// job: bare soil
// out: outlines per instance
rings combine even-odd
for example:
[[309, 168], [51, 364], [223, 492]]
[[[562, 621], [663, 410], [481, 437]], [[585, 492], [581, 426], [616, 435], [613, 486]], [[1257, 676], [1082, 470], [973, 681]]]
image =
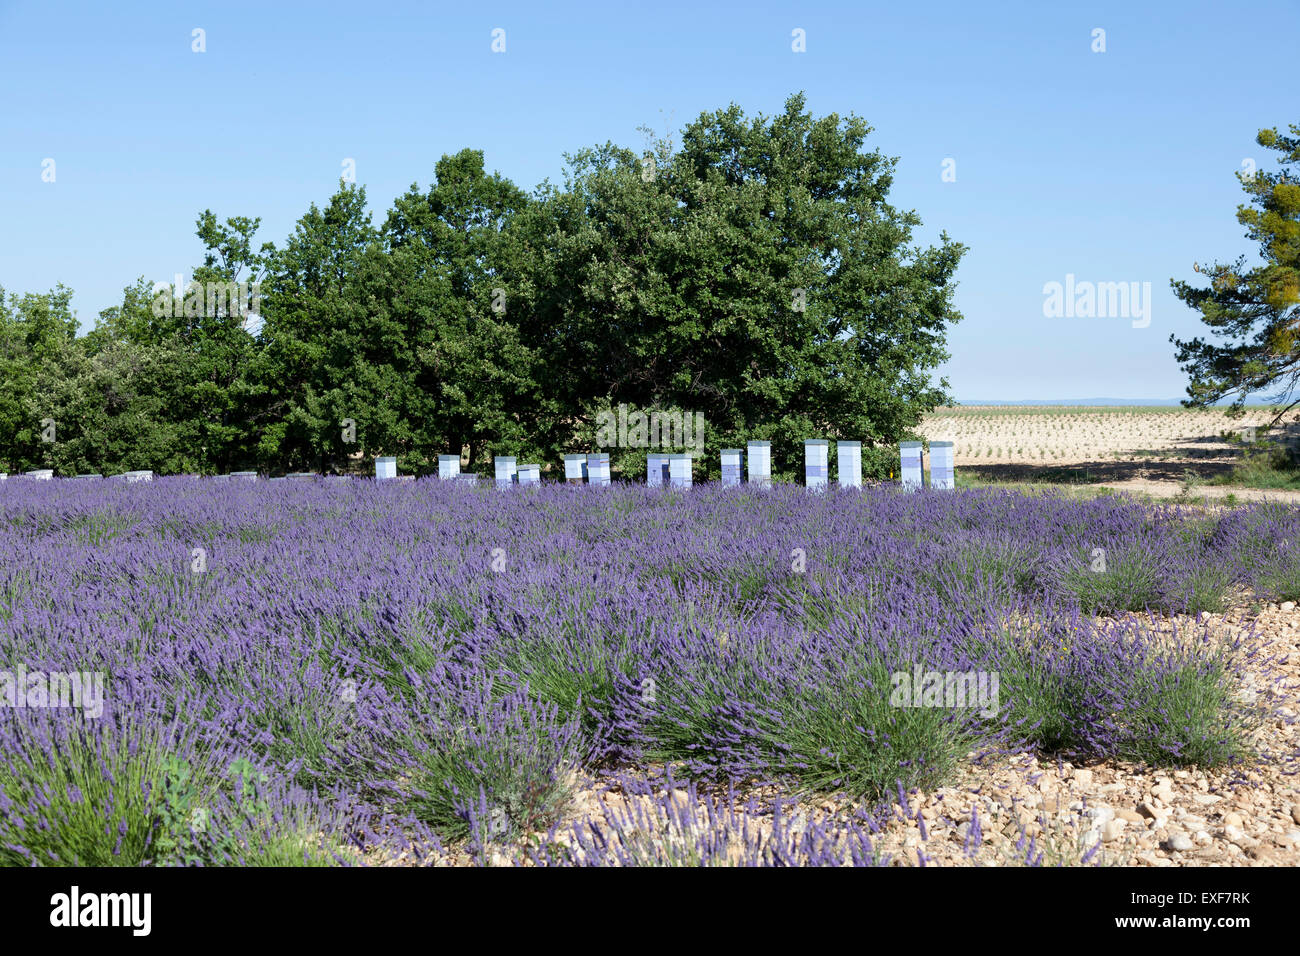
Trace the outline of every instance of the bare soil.
[[[953, 440], [955, 467], [988, 482], [1041, 483], [1110, 488], [1162, 498], [1184, 495], [1188, 477], [1194, 481], [1193, 497], [1214, 499], [1233, 494], [1240, 500], [1276, 499], [1300, 503], [1300, 492], [1203, 484], [1228, 475], [1273, 418], [1267, 409], [1248, 409], [1242, 418], [1232, 420], [1222, 409], [1196, 410], [1161, 407], [1072, 408], [1003, 406], [966, 406], [938, 410], [923, 421], [922, 432], [927, 441]], [[1293, 414], [1276, 429], [1279, 434], [1296, 430]]]

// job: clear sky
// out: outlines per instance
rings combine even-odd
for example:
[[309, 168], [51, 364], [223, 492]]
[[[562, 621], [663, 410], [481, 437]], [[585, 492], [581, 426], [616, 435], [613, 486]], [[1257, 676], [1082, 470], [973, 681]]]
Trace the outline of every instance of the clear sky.
[[[1300, 122], [1296, 61], [1300, 0], [1260, 0], [1249, 5], [1195, 2], [837, 3], [286, 3], [0, 2], [0, 284], [12, 293], [70, 285], [84, 329], [138, 277], [167, 282], [202, 258], [193, 223], [199, 211], [262, 217], [259, 241], [282, 242], [311, 202], [325, 202], [350, 158], [378, 217], [411, 183], [428, 184], [439, 156], [467, 147], [484, 150], [488, 166], [525, 188], [561, 179], [564, 153], [609, 140], [640, 149], [642, 125], [673, 128], [734, 101], [749, 114], [778, 112], [788, 94], [803, 90], [814, 115], [856, 113], [875, 129], [867, 143], [901, 159], [891, 202], [920, 213], [922, 242], [946, 233], [971, 247], [958, 272], [957, 306], [966, 318], [948, 336], [953, 359], [943, 368], [958, 399], [1173, 398], [1185, 393], [1168, 334], [1186, 338], [1202, 326], [1169, 290], [1171, 277], [1193, 279], [1192, 262], [1256, 254], [1233, 215], [1244, 197], [1234, 175], [1246, 159], [1275, 168], [1253, 140], [1257, 129]], [[1150, 318], [1044, 316], [1045, 284], [1075, 282], [1151, 283]], [[205, 30], [206, 53], [192, 52], [194, 29]], [[495, 28], [505, 30], [505, 53], [491, 51]], [[805, 31], [806, 53], [791, 50], [796, 28]], [[1095, 29], [1105, 30], [1105, 52], [1093, 52]], [[46, 159], [54, 159], [54, 183], [41, 179]]]

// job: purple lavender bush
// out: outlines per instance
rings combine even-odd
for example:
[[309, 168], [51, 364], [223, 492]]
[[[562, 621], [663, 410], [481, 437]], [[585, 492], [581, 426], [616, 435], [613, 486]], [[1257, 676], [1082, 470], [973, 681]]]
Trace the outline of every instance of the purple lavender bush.
[[[443, 838], [486, 844], [564, 825], [577, 774], [674, 766], [693, 779], [885, 800], [898, 788], [939, 784], [971, 750], [1026, 747], [1086, 760], [1119, 756], [1167, 765], [1220, 763], [1245, 757], [1245, 721], [1230, 704], [1235, 652], [1192, 634], [1175, 645], [1157, 635], [1160, 616], [1220, 608], [1242, 589], [1284, 597], [1300, 578], [1300, 511], [1270, 505], [1216, 515], [1109, 499], [1083, 502], [987, 489], [945, 494], [702, 486], [687, 490], [549, 485], [504, 491], [455, 482], [226, 483], [166, 477], [150, 483], [10, 482], [0, 487], [0, 672], [0, 819], [0, 862], [17, 865], [364, 861], [386, 846], [419, 856]], [[999, 676], [999, 705], [900, 706], [891, 699], [900, 674], [979, 672]], [[40, 697], [29, 676], [77, 673], [102, 677], [102, 712]], [[834, 852], [868, 859], [864, 841], [844, 832]], [[745, 859], [795, 859], [769, 847]]]

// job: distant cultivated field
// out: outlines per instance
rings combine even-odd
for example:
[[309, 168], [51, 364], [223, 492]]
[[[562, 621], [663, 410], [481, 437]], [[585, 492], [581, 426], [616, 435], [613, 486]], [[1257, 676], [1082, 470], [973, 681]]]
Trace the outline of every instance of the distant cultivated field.
[[937, 410], [923, 424], [926, 439], [954, 441], [957, 465], [994, 462], [1028, 464], [1073, 464], [1122, 459], [1213, 457], [1231, 458], [1240, 445], [1223, 439], [1224, 431], [1239, 437], [1243, 428], [1266, 425], [1271, 416], [1266, 408], [1248, 410], [1242, 419], [1229, 419], [1221, 409], [1189, 410], [1176, 407], [1117, 407], [964, 406]]
[[1162, 406], [1074, 407], [1056, 406], [963, 406], [938, 409], [923, 422], [922, 430], [926, 440], [953, 440], [956, 465], [970, 476], [993, 480], [1033, 480], [1126, 485], [1159, 493], [1192, 476], [1205, 481], [1224, 474], [1237, 462], [1252, 436], [1242, 430], [1266, 425], [1273, 418], [1267, 406], [1248, 408], [1242, 418], [1230, 419], [1222, 409], [1195, 410]]

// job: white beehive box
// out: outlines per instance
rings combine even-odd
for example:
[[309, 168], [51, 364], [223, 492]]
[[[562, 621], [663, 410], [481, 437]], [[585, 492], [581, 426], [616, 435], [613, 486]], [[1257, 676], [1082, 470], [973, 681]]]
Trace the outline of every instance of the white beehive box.
[[608, 453], [587, 454], [587, 471], [589, 484], [596, 485], [609, 485], [611, 480], [610, 471], [610, 457]]
[[739, 449], [722, 449], [721, 454], [721, 483], [725, 486], [735, 486], [741, 484], [742, 476], [742, 469], [743, 451]]
[[932, 489], [947, 490], [954, 490], [955, 486], [954, 461], [954, 443], [950, 441], [932, 441], [930, 445], [930, 485]]
[[670, 486], [679, 488], [690, 487], [692, 483], [692, 457], [688, 454], [674, 454], [669, 457]]
[[900, 443], [901, 485], [906, 490], [915, 490], [922, 488], [922, 442], [909, 441]]
[[771, 485], [771, 446], [769, 441], [749, 441], [747, 445], [748, 467], [748, 480], [750, 484], [766, 487]]
[[494, 460], [494, 470], [495, 480], [498, 487], [506, 487], [515, 483], [518, 471], [517, 466], [517, 459], [513, 456], [496, 456]]
[[827, 440], [811, 439], [805, 441], [805, 483], [808, 488], [819, 489], [824, 489], [828, 486], [829, 474], [829, 444]]
[[837, 451], [838, 483], [841, 488], [854, 487], [861, 487], [862, 482], [861, 469], [861, 442], [855, 441], [837, 441]]
[[582, 484], [586, 478], [587, 470], [587, 459], [585, 455], [579, 454], [564, 455], [565, 479], [566, 483], [573, 484]]
[[670, 456], [660, 453], [652, 453], [647, 455], [647, 473], [646, 478], [647, 486], [654, 487], [659, 487], [664, 484]]

